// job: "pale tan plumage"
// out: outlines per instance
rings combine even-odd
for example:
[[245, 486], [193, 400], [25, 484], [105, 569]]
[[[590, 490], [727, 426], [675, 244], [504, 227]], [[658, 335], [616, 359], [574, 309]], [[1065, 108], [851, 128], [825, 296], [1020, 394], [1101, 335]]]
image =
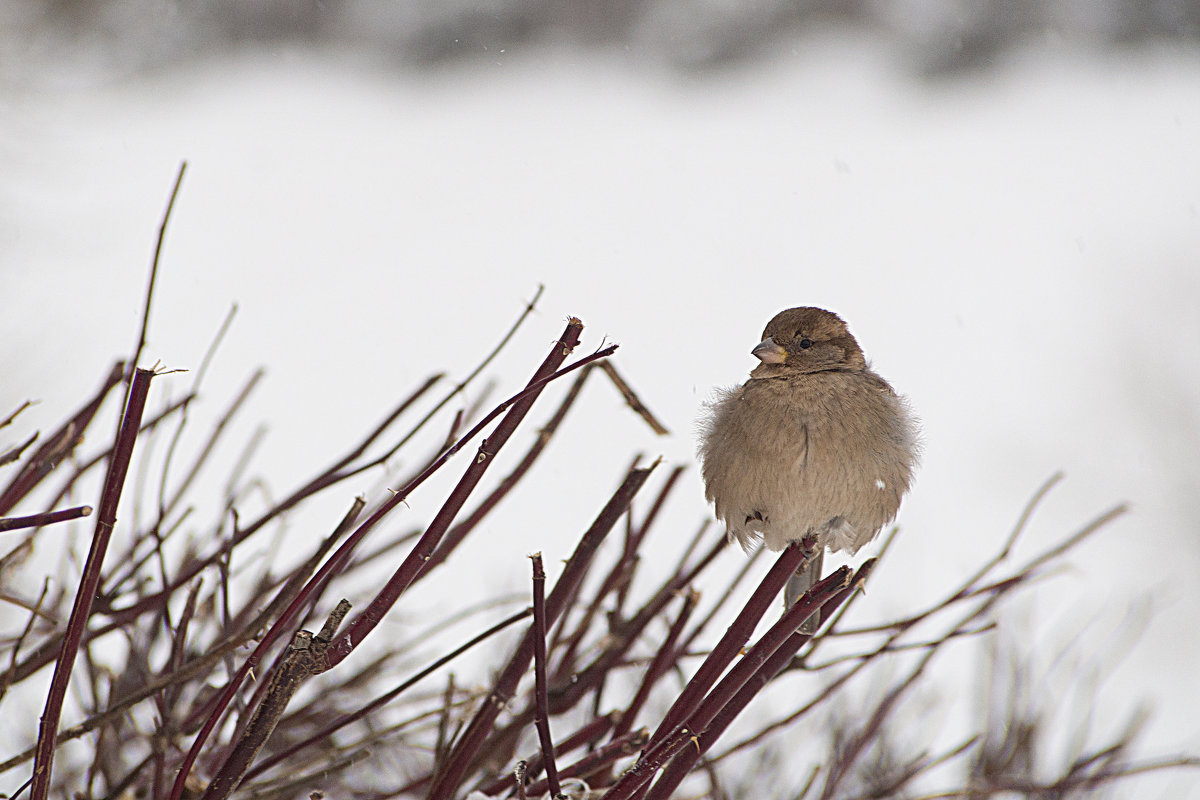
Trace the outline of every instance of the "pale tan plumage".
[[856, 552], [894, 518], [911, 481], [918, 454], [916, 421], [902, 398], [868, 366], [857, 343], [837, 314], [806, 306], [783, 311], [771, 320], [753, 353], [762, 361], [743, 386], [719, 392], [702, 421], [699, 453], [706, 490], [730, 536], [746, 547], [761, 537], [769, 549], [781, 550], [791, 541], [810, 537], [814, 554], [789, 586], [788, 601], [794, 600], [819, 577], [823, 550]]

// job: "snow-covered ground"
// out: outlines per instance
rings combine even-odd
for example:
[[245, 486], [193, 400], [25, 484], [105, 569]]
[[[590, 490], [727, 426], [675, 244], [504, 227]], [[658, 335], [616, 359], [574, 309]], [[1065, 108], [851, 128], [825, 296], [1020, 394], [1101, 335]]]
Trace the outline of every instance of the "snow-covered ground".
[[[904, 534], [865, 601], [897, 615], [932, 600], [999, 545], [1032, 491], [1057, 469], [1066, 472], [1019, 548], [1018, 562], [1122, 500], [1132, 507], [1010, 623], [1009, 638], [1064, 643], [1086, 625], [1095, 657], [1144, 628], [1133, 652], [1104, 684], [1095, 711], [1100, 727], [1120, 724], [1141, 698], [1153, 703], [1143, 753], [1198, 752], [1200, 539], [1200, 52], [1144, 49], [1102, 55], [1044, 47], [1015, 53], [994, 71], [929, 83], [911, 78], [875, 42], [829, 34], [798, 43], [790, 56], [690, 78], [640, 64], [537, 49], [432, 72], [405, 72], [346, 53], [273, 50], [235, 54], [112, 85], [3, 90], [0, 141], [1, 416], [31, 395], [43, 401], [22, 417], [20, 433], [56, 422], [132, 344], [156, 226], [179, 160], [190, 164], [170, 229], [145, 362], [195, 369], [231, 303], [240, 310], [211, 373], [202, 414], [216, 415], [253, 366], [270, 368], [247, 417], [271, 424], [258, 464], [279, 493], [342, 450], [427, 373], [446, 368], [463, 375], [544, 282], [539, 310], [498, 365], [505, 395], [526, 379], [569, 313], [583, 318], [588, 348], [608, 337], [622, 344], [615, 363], [675, 435], [656, 439], [598, 382], [539, 470], [562, 504], [546, 508], [544, 491], [513, 497], [489, 526], [497, 559], [460, 568], [494, 581], [502, 558], [511, 558], [510, 590], [524, 590], [527, 551], [545, 550], [548, 565], [565, 556], [636, 450], [691, 461], [693, 419], [713, 386], [742, 381], [765, 320], [788, 305], [821, 305], [843, 314], [877, 369], [908, 396], [924, 421], [925, 463], [900, 518]], [[707, 510], [693, 469], [661, 525], [689, 536]], [[1129, 797], [1200, 797], [1195, 773], [1125, 787]], [[352, 493], [379, 488], [366, 478], [299, 528], [323, 536]], [[426, 519], [441, 495], [416, 495], [408, 519]], [[156, 391], [183, 393], [191, 377], [158, 378]]]

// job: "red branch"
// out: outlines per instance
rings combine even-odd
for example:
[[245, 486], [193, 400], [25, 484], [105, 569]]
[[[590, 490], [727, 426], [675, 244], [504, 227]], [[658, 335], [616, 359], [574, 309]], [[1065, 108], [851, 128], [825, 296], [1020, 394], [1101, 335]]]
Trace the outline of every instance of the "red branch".
[[533, 575], [533, 640], [535, 675], [535, 700], [536, 706], [535, 723], [546, 773], [546, 782], [550, 796], [556, 800], [560, 797], [561, 791], [554, 756], [554, 747], [549, 725], [546, 668], [546, 619], [544, 589], [546, 579], [541, 552], [531, 555]]
[[59, 522], [76, 519], [90, 515], [93, 510], [91, 506], [81, 506], [52, 512], [47, 512], [21, 517], [4, 518], [0, 520], [0, 532], [33, 527], [39, 527]]
[[30, 800], [45, 800], [48, 794], [57, 732], [69, 680], [100, 580], [103, 560], [116, 522], [116, 513], [148, 395], [150, 383], [154, 375], [153, 370], [137, 369], [131, 384], [128, 400], [100, 500], [96, 527], [53, 676], [44, 711], [40, 721]]

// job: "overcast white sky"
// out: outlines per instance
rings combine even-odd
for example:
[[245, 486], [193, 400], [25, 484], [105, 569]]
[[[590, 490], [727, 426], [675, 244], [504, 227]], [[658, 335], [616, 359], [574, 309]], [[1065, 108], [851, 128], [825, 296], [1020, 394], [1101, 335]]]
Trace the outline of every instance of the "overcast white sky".
[[[880, 44], [829, 34], [798, 44], [792, 56], [692, 79], [628, 63], [541, 51], [497, 53], [494, 61], [424, 73], [400, 73], [344, 54], [280, 50], [232, 55], [110, 85], [4, 90], [0, 161], [0, 294], [4, 301], [0, 413], [36, 396], [20, 432], [51, 426], [132, 344], [155, 229], [179, 160], [191, 164], [171, 226], [146, 362], [194, 369], [231, 302], [240, 313], [212, 372], [204, 414], [215, 415], [254, 365], [270, 368], [246, 423], [268, 418], [271, 431], [258, 465], [280, 492], [343, 448], [431, 370], [467, 371], [544, 282], [539, 310], [497, 368], [506, 394], [524, 381], [570, 313], [585, 320], [587, 348], [607, 337], [621, 343], [616, 364], [675, 435], [654, 439], [599, 382], [540, 473], [562, 504], [547, 508], [542, 490], [513, 498], [490, 526], [497, 554], [512, 556], [510, 589], [525, 586], [527, 551], [563, 558], [636, 450], [692, 460], [692, 422], [712, 387], [742, 381], [765, 320], [789, 305], [821, 305], [843, 314], [877, 369], [908, 397], [924, 421], [925, 463], [900, 518], [904, 536], [867, 597], [880, 614], [901, 613], [933, 598], [997, 547], [1033, 490], [1057, 469], [1067, 471], [1020, 551], [1027, 556], [1122, 500], [1133, 509], [1074, 560], [1075, 569], [1038, 595], [1038, 635], [1064, 640], [1086, 621], [1105, 642], [1145, 623], [1142, 640], [1106, 686], [1098, 715], [1119, 721], [1141, 697], [1155, 704], [1144, 752], [1200, 751], [1197, 705], [1200, 468], [1200, 55], [1149, 49], [1103, 55], [1042, 48], [1018, 52], [996, 71], [925, 84], [903, 74]], [[675, 496], [669, 523], [689, 535], [706, 512], [695, 470]], [[328, 505], [310, 526], [319, 536], [352, 493], [378, 487], [368, 480]], [[1190, 776], [1137, 796], [1200, 797]], [[424, 520], [441, 497], [431, 491], [406, 513]], [[189, 377], [159, 378], [156, 391], [184, 392]], [[461, 566], [495, 579], [496, 561]], [[1030, 618], [1015, 616], [1010, 634], [1019, 641]]]

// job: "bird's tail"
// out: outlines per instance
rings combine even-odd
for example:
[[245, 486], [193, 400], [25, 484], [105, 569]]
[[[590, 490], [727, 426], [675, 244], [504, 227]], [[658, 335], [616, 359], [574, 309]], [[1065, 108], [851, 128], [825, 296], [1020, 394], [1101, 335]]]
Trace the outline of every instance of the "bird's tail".
[[[790, 609], [816, 582], [820, 581], [823, 563], [824, 547], [819, 547], [816, 552], [810, 555], [795, 571], [789, 578], [784, 590], [785, 610]], [[821, 622], [819, 611], [814, 613], [801, 624], [797, 630], [801, 633], [811, 635], [816, 632]]]

